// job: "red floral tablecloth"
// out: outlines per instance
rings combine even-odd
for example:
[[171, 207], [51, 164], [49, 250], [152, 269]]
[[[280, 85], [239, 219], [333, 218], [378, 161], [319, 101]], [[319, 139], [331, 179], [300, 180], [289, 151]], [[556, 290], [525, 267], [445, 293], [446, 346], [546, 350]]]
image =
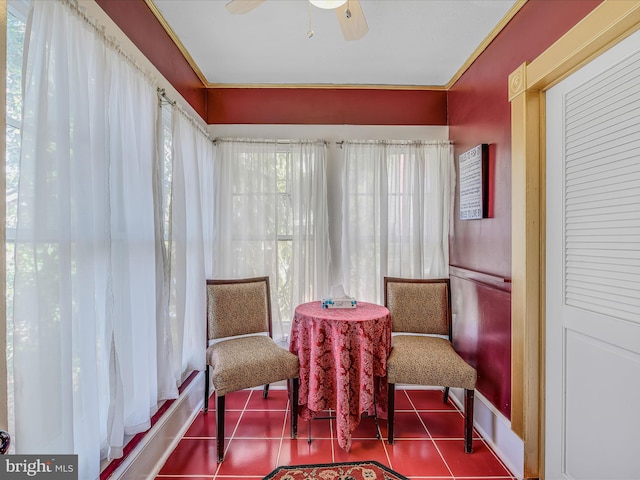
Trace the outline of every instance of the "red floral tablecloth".
[[[355, 309], [321, 309], [321, 302], [310, 302], [298, 306], [295, 311], [291, 332], [290, 351], [298, 355], [300, 363], [299, 414], [303, 419], [308, 420], [329, 409], [335, 410], [339, 446], [348, 451], [351, 445], [351, 432], [358, 426], [362, 413], [375, 414], [380, 418], [387, 418], [386, 360], [391, 348], [391, 321], [388, 309], [383, 306], [359, 301]], [[375, 386], [376, 410], [373, 403]]]

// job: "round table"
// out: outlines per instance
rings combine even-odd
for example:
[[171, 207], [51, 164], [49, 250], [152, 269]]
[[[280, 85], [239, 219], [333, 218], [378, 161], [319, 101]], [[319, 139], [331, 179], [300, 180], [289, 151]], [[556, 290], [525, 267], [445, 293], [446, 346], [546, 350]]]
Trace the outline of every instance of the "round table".
[[351, 444], [351, 433], [357, 426], [363, 413], [386, 418], [387, 402], [386, 361], [391, 349], [391, 319], [387, 307], [359, 301], [356, 308], [322, 308], [320, 301], [300, 304], [295, 310], [291, 331], [290, 351], [298, 355], [300, 363], [299, 414], [304, 419], [308, 420], [334, 409], [337, 423], [338, 444], [348, 452]]

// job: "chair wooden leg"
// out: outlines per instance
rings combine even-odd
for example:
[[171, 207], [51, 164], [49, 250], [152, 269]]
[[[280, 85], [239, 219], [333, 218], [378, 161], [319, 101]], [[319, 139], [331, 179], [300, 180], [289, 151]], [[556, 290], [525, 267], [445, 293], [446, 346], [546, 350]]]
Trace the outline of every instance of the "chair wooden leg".
[[291, 439], [297, 439], [298, 423], [298, 408], [299, 386], [299, 378], [293, 378], [289, 381], [291, 382], [290, 395], [291, 417]]
[[449, 391], [449, 387], [444, 387], [443, 402], [444, 404], [448, 403]]
[[387, 422], [388, 428], [388, 443], [393, 445], [394, 441], [394, 426], [395, 392], [395, 384], [389, 382], [388, 387], [388, 418]]
[[225, 396], [216, 396], [217, 400], [216, 410], [217, 418], [216, 416], [217, 426], [216, 440], [217, 452], [217, 462], [222, 464], [224, 457], [224, 425], [225, 403]]
[[268, 395], [269, 388], [269, 384], [265, 384], [263, 390], [263, 399], [266, 399]]
[[376, 392], [380, 390], [380, 386], [381, 378], [377, 376], [373, 377], [374, 382], [373, 395], [374, 415], [376, 431], [376, 438], [380, 440], [381, 436], [379, 425], [378, 405], [377, 404]]
[[474, 402], [474, 390], [465, 389], [465, 430], [464, 434], [465, 438], [465, 453], [472, 453], [472, 442], [473, 424]]
[[204, 408], [204, 413], [208, 413], [209, 393], [209, 365], [206, 365], [205, 372], [205, 387]]

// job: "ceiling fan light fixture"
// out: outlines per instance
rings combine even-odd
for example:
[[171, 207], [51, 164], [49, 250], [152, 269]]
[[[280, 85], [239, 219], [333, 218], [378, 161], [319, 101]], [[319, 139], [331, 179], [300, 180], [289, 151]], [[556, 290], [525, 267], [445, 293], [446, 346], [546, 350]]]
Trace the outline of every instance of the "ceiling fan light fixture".
[[311, 4], [319, 8], [326, 9], [334, 9], [339, 7], [345, 4], [348, 0], [309, 0]]

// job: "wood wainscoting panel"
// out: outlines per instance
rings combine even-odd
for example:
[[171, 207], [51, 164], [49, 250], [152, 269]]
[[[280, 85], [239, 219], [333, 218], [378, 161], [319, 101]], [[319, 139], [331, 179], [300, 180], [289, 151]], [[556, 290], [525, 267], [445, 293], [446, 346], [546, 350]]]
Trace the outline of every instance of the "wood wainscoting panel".
[[450, 267], [452, 306], [454, 317], [454, 347], [469, 363], [476, 367], [478, 374], [477, 389], [509, 420], [511, 416], [511, 305], [510, 280], [457, 267]]

